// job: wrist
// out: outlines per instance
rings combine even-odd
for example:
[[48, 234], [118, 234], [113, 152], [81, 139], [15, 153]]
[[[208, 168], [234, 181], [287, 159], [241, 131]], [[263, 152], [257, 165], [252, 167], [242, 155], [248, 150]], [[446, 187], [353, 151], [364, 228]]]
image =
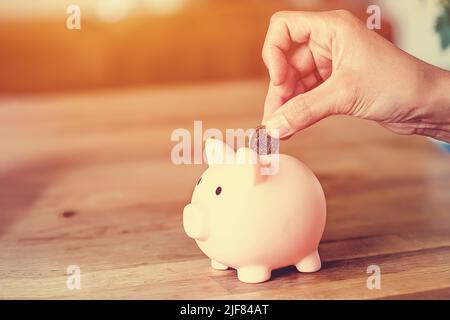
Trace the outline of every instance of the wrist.
[[417, 107], [420, 108], [423, 122], [436, 125], [436, 128], [444, 130], [444, 128], [450, 129], [450, 72], [427, 64], [421, 74], [420, 88]]

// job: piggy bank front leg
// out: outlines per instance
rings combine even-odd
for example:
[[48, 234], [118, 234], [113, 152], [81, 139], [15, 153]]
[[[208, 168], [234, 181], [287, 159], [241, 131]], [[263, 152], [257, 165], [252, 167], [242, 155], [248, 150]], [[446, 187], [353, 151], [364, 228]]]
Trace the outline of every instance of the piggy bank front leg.
[[305, 257], [295, 265], [298, 271], [307, 273], [319, 271], [321, 267], [321, 262], [319, 254], [317, 250], [312, 253], [308, 255]]
[[211, 260], [211, 267], [216, 270], [227, 270], [228, 268], [229, 267], [225, 265], [214, 260]]
[[237, 271], [238, 279], [243, 282], [248, 283], [259, 283], [264, 282], [270, 279], [271, 277], [271, 271], [269, 268], [261, 266], [250, 266], [246, 267], [242, 267], [237, 269]]

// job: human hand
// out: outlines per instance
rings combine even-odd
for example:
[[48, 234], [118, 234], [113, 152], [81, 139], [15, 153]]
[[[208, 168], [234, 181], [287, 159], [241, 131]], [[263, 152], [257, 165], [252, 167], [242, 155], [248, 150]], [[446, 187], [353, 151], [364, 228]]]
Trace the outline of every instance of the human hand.
[[367, 29], [363, 23], [347, 11], [340, 10], [327, 12], [278, 12], [272, 16], [263, 49], [263, 57], [271, 79], [265, 103], [263, 122], [268, 131], [278, 129], [280, 138], [286, 138], [328, 116], [338, 114], [348, 115], [375, 121], [384, 127], [400, 134], [420, 134], [450, 142], [450, 73], [426, 63], [402, 51], [376, 33]]

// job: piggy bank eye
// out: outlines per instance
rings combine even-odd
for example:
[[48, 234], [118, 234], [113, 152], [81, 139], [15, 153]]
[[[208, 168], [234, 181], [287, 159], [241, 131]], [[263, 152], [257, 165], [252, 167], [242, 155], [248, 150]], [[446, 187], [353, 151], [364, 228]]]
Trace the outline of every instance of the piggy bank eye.
[[220, 195], [222, 191], [222, 189], [220, 186], [216, 188], [215, 193], [216, 195]]
[[199, 185], [202, 179], [202, 178], [201, 176], [198, 180], [196, 185]]

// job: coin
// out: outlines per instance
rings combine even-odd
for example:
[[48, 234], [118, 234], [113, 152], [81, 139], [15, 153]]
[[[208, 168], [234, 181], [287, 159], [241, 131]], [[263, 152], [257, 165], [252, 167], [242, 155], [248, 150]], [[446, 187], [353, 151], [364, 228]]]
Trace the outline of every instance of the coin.
[[265, 129], [265, 125], [256, 126], [254, 134], [250, 137], [250, 148], [257, 152], [260, 155], [266, 155], [278, 152], [279, 144], [279, 140], [270, 136]]

